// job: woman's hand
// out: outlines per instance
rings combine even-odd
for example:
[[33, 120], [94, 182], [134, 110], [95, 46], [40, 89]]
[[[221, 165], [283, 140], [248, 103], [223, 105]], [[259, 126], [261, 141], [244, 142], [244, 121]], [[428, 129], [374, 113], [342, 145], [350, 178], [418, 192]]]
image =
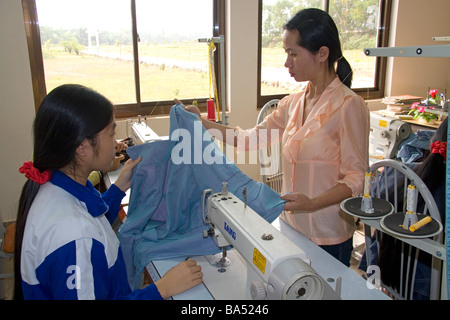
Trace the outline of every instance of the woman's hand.
[[161, 279], [155, 282], [156, 287], [163, 298], [166, 299], [172, 296], [183, 292], [201, 283], [202, 281], [203, 274], [201, 271], [201, 267], [197, 265], [196, 261], [190, 259], [180, 263], [174, 267], [169, 270]]
[[284, 210], [288, 211], [292, 211], [309, 212], [316, 210], [314, 207], [314, 203], [313, 200], [303, 194], [299, 193], [289, 193], [281, 195], [281, 199], [287, 201], [285, 204]]
[[332, 205], [338, 204], [345, 199], [352, 197], [352, 190], [344, 183], [337, 183], [333, 187], [312, 199], [303, 194], [299, 193], [288, 193], [281, 195], [281, 199], [286, 200], [285, 206], [285, 210], [289, 211], [306, 212], [311, 212], [319, 210]]
[[[201, 120], [201, 116], [200, 111], [197, 106], [191, 105], [186, 105], [188, 106], [184, 106], [185, 110], [186, 110], [193, 113], [197, 114]], [[177, 99], [174, 99], [175, 103], [184, 105], [183, 104], [183, 103]]]
[[114, 184], [120, 189], [124, 192], [125, 192], [130, 188], [131, 184], [130, 180], [131, 178], [132, 173], [134, 169], [141, 160], [141, 156], [134, 160], [130, 159], [129, 159], [125, 162], [123, 167], [118, 178], [117, 179]]
[[201, 116], [200, 111], [197, 106], [191, 105], [187, 105], [189, 106], [185, 106], [185, 110], [186, 110], [193, 113], [197, 114], [201, 120]]

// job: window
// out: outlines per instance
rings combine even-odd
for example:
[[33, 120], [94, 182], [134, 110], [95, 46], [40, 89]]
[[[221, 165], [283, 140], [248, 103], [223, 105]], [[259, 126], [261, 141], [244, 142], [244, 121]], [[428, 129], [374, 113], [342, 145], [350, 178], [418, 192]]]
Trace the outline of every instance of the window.
[[[29, 47], [32, 69], [37, 68], [33, 74], [36, 94], [41, 98], [36, 101], [41, 101], [47, 92], [64, 83], [79, 83], [95, 89], [112, 101], [116, 109], [116, 117], [167, 113], [175, 98], [191, 102], [197, 100], [201, 108], [210, 95], [208, 57], [208, 45], [197, 40], [223, 34], [223, 10], [219, 10], [221, 0], [167, 0], [163, 1], [151, 0], [23, 0], [25, 20], [28, 15], [31, 23], [27, 24], [29, 37]], [[215, 67], [216, 79], [219, 68]]]
[[[77, 83], [85, 85], [98, 91], [116, 104], [136, 102], [134, 83], [133, 53], [130, 6], [128, 1], [82, 0], [73, 1], [69, 0], [56, 1], [36, 0], [37, 14], [38, 15], [46, 86], [48, 92], [60, 85], [67, 83]], [[108, 6], [111, 10], [105, 10]]]
[[387, 0], [302, 0], [260, 0], [260, 73], [260, 87], [258, 101], [258, 106], [261, 107], [269, 100], [282, 97], [298, 89], [300, 84], [291, 79], [284, 66], [285, 58], [281, 36], [284, 24], [298, 11], [304, 8], [311, 7], [319, 8], [328, 12], [335, 22], [339, 31], [344, 55], [352, 67], [353, 71], [352, 89], [366, 99], [383, 97], [383, 93], [386, 58], [364, 56], [363, 49], [368, 47], [387, 46], [387, 38], [386, 31], [391, 2]]

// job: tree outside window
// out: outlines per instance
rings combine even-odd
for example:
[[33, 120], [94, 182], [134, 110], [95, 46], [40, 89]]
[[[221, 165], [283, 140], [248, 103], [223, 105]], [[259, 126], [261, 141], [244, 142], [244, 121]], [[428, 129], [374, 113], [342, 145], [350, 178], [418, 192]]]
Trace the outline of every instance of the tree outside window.
[[380, 83], [378, 82], [382, 67], [380, 58], [364, 56], [363, 48], [379, 46], [382, 39], [382, 32], [386, 29], [380, 23], [385, 23], [382, 18], [386, 13], [385, 11], [389, 9], [382, 0], [336, 0], [332, 1], [314, 0], [261, 0], [261, 64], [260, 101], [264, 102], [274, 98], [278, 98], [299, 89], [302, 84], [295, 82], [289, 75], [284, 66], [286, 57], [283, 49], [282, 38], [283, 25], [301, 9], [312, 7], [327, 10], [335, 22], [339, 31], [344, 55], [351, 65], [353, 70], [353, 79], [352, 88], [366, 98], [369, 97], [368, 91], [379, 90]]
[[[175, 98], [182, 100], [205, 100], [211, 96], [209, 88], [208, 47], [206, 43], [200, 43], [197, 39], [217, 36], [221, 31], [216, 20], [219, 0], [168, 0], [164, 1], [148, 0], [22, 0], [27, 4], [24, 12], [29, 11], [38, 23], [29, 23], [36, 30], [40, 38], [40, 48], [33, 48], [34, 53], [40, 50], [42, 54], [43, 72], [37, 72], [37, 80], [47, 93], [63, 83], [78, 83], [95, 89], [111, 100], [116, 107], [116, 115], [127, 115], [167, 113]], [[32, 41], [37, 39], [36, 33]]]

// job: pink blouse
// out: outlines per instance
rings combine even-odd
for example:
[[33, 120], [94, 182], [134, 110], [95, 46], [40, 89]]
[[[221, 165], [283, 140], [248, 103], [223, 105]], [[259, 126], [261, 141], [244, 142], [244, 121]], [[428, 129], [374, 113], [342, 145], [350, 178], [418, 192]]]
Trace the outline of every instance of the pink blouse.
[[[353, 196], [360, 195], [363, 189], [364, 177], [368, 164], [369, 112], [363, 99], [343, 84], [337, 77], [325, 90], [305, 121], [303, 119], [305, 103], [305, 95], [309, 88], [309, 83], [304, 91], [286, 96], [280, 102], [277, 109], [262, 122], [253, 129], [245, 130], [239, 129], [238, 141], [245, 136], [256, 135], [260, 138], [259, 129], [278, 129], [277, 142], [282, 140], [282, 148], [283, 192], [302, 193], [311, 198], [315, 197], [339, 183], [345, 183], [352, 191]], [[297, 230], [319, 245], [332, 245], [346, 241], [352, 236], [355, 230], [355, 222], [353, 217], [340, 210], [340, 205], [336, 204], [326, 208], [309, 213], [301, 212], [283, 212], [280, 217]], [[259, 148], [270, 143], [271, 134], [263, 134], [270, 139], [260, 139]]]

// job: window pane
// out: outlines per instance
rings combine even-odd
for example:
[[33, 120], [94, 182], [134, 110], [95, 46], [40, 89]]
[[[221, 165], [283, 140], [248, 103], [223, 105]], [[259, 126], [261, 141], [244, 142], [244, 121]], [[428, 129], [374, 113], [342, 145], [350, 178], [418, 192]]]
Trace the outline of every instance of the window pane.
[[115, 104], [135, 102], [134, 69], [132, 59], [131, 17], [129, 0], [36, 0], [39, 21], [47, 92], [55, 87], [67, 83], [79, 83], [95, 89], [106, 96]]
[[364, 48], [377, 47], [377, 37], [379, 10], [379, 0], [336, 0], [330, 2], [329, 11], [337, 26], [340, 33], [342, 47], [344, 56], [349, 62], [353, 70], [353, 75], [352, 88], [367, 88], [375, 86], [376, 58], [366, 56], [363, 51]]
[[[375, 86], [376, 58], [365, 56], [363, 49], [367, 47], [376, 47], [378, 31], [379, 4], [380, 0], [334, 0], [329, 2], [329, 11], [339, 30], [344, 55], [351, 65], [353, 70], [353, 77], [352, 88], [371, 88]], [[290, 78], [284, 67], [285, 56], [282, 46], [281, 36], [283, 24], [299, 10], [308, 7], [322, 8], [322, 0], [299, 1], [279, 0], [263, 0], [261, 70], [261, 95], [284, 94], [294, 91], [300, 85]]]
[[286, 0], [263, 0], [262, 26], [261, 53], [261, 95], [288, 94], [297, 89], [302, 85], [289, 76], [288, 70], [284, 66], [286, 55], [284, 51], [282, 41], [283, 25], [300, 10], [309, 7], [322, 8], [322, 0], [298, 0], [294, 1]]
[[[198, 42], [198, 38], [211, 38], [213, 34], [213, 0], [167, 0], [163, 1], [157, 0], [136, 0], [137, 28], [139, 36], [140, 84], [142, 101], [150, 101], [171, 100], [175, 98], [186, 99], [205, 98], [209, 97], [208, 44]], [[211, 96], [215, 96], [212, 90]]]

